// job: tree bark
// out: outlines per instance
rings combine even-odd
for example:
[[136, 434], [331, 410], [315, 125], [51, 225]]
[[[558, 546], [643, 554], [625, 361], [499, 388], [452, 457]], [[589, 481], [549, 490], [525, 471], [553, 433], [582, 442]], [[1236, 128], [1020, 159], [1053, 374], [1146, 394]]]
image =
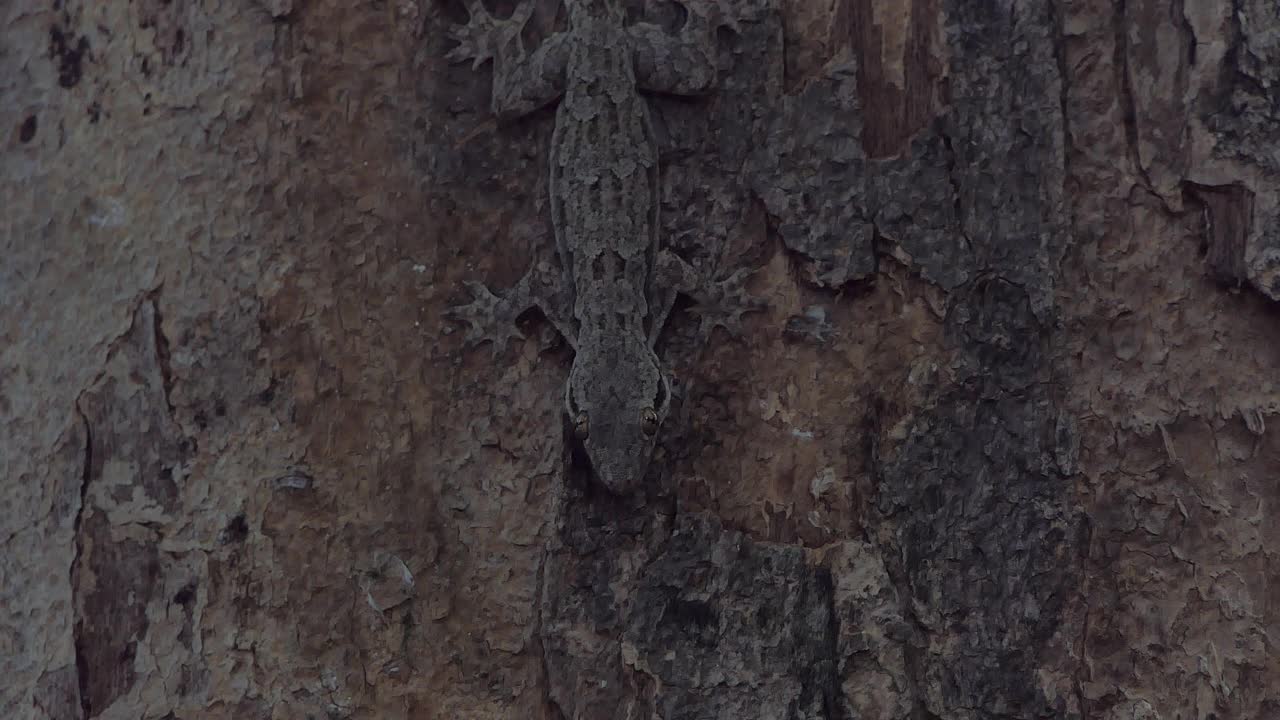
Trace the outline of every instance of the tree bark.
[[[1268, 425], [1280, 402], [1280, 14], [1271, 0], [731, 0], [738, 29], [719, 33], [717, 91], [702, 99], [648, 98], [660, 142], [662, 242], [701, 269], [722, 277], [746, 268], [769, 309], [746, 316], [744, 337], [702, 333], [694, 307], [678, 307], [658, 344], [677, 396], [642, 488], [622, 497], [603, 491], [575, 455], [562, 404], [572, 351], [535, 312], [506, 352], [467, 348], [445, 310], [467, 299], [465, 281], [510, 288], [532, 262], [555, 261], [546, 172], [554, 110], [498, 124], [489, 113], [490, 68], [448, 63], [449, 27], [468, 18], [460, 0], [234, 0], [101, 2], [13, 0], [0, 9], [0, 669], [0, 716], [7, 718], [652, 718], [976, 720], [990, 718], [1137, 720], [1280, 717], [1280, 529], [1270, 518], [1279, 503], [1280, 435]], [[532, 0], [531, 45], [562, 23], [553, 0]], [[673, 32], [684, 17], [676, 4], [650, 0], [631, 10]]]

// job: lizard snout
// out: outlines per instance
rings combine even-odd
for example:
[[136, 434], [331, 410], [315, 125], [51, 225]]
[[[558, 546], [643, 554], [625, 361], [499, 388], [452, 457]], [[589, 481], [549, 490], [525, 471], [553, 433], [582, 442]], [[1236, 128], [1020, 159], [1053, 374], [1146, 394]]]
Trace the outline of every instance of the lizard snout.
[[592, 427], [590, 436], [583, 443], [594, 474], [600, 483], [615, 494], [625, 494], [641, 482], [647, 469], [653, 443], [638, 432], [629, 432], [633, 428], [601, 423], [599, 427]]

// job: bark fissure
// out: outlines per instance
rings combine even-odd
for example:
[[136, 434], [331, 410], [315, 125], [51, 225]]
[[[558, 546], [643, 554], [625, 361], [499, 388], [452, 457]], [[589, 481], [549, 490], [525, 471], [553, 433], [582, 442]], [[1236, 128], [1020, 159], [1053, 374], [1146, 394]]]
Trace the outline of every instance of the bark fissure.
[[88, 662], [82, 630], [83, 618], [79, 616], [80, 601], [81, 563], [85, 540], [81, 535], [82, 520], [88, 500], [89, 487], [92, 476], [94, 460], [92, 426], [87, 416], [76, 402], [76, 414], [83, 427], [85, 438], [79, 487], [79, 503], [73, 523], [73, 535], [75, 546], [69, 580], [72, 591], [73, 623], [73, 640], [80, 705], [83, 720], [89, 720], [91, 713], [89, 686], [90, 668]]
[[172, 416], [175, 408], [172, 400], [174, 379], [171, 364], [171, 355], [170, 344], [162, 329], [162, 315], [159, 301], [163, 286], [159, 285], [148, 293], [146, 302], [150, 303], [152, 310], [152, 326], [151, 330], [161, 376], [161, 383], [164, 400]]
[[[950, 184], [953, 204], [953, 209], [957, 224], [956, 231], [964, 242], [967, 250], [974, 261], [974, 244], [968, 233], [965, 208], [963, 201], [962, 185], [957, 177], [958, 170], [957, 155], [951, 136], [940, 122], [940, 133], [946, 153], [947, 179]], [[968, 282], [972, 282], [971, 278]]]
[[[1062, 151], [1060, 159], [1063, 170], [1064, 183], [1073, 176], [1072, 159], [1074, 144], [1070, 111], [1071, 83], [1073, 75], [1068, 65], [1066, 24], [1067, 18], [1066, 0], [1051, 0], [1049, 4], [1055, 36], [1054, 56], [1057, 64], [1059, 79], [1059, 112], [1062, 123]], [[1075, 214], [1068, 210], [1066, 219], [1073, 236], [1075, 227]], [[1062, 251], [1064, 255], [1069, 251], [1065, 247]]]
[[[912, 589], [903, 548], [891, 539], [870, 542], [884, 560], [885, 568], [893, 586], [899, 615], [908, 623], [912, 631], [910, 635], [900, 639], [904, 656], [906, 689], [912, 708], [912, 720], [938, 720], [937, 716], [929, 710], [921, 680], [925, 675], [926, 666], [923, 658], [929, 638], [928, 630], [915, 612]], [[884, 485], [885, 475], [880, 452], [881, 435], [884, 429], [882, 420], [883, 402], [878, 399], [874, 403], [867, 432], [872, 439], [872, 447], [868, 455], [872, 488], [878, 489]], [[880, 525], [893, 526], [892, 514], [878, 512]]]
[[1118, 93], [1126, 141], [1126, 151], [1136, 180], [1147, 191], [1164, 203], [1164, 198], [1157, 192], [1142, 157], [1141, 150], [1141, 133], [1139, 125], [1138, 107], [1132, 85], [1132, 72], [1130, 54], [1128, 0], [1113, 0], [1114, 58], [1115, 80]]

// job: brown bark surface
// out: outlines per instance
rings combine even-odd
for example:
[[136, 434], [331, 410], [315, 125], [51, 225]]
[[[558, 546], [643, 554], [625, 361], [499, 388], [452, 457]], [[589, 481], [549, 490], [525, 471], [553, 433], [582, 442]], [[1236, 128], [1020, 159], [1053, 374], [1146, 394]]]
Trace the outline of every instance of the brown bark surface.
[[[603, 492], [574, 458], [561, 404], [571, 350], [535, 312], [505, 354], [467, 348], [444, 310], [466, 299], [464, 280], [508, 288], [532, 261], [553, 260], [546, 168], [552, 111], [500, 125], [489, 115], [489, 69], [447, 63], [448, 27], [467, 18], [462, 3], [425, 0], [11, 0], [0, 7], [0, 718], [52, 719], [312, 718], [1025, 719], [1166, 720], [1280, 717], [1280, 484], [1280, 259], [1280, 12], [1272, 0], [733, 0], [740, 30], [719, 35], [720, 89], [705, 99], [650, 98], [661, 148], [663, 240], [692, 263], [722, 276], [747, 267], [769, 310], [747, 316], [745, 338], [700, 334], [695, 308], [679, 307], [658, 346], [676, 379], [677, 400], [642, 488], [623, 498]], [[557, 2], [538, 0], [531, 43], [555, 26]], [[675, 27], [679, 9], [650, 0], [632, 13]]]

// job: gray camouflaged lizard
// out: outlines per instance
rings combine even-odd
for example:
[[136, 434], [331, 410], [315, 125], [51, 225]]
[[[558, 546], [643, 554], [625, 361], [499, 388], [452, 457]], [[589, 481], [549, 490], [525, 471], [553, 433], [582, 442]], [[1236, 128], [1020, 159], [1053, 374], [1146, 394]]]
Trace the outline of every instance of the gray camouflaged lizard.
[[746, 270], [719, 282], [702, 283], [687, 262], [659, 247], [659, 186], [656, 142], [642, 90], [692, 96], [710, 91], [716, 77], [714, 30], [733, 23], [722, 16], [717, 0], [681, 0], [688, 18], [676, 36], [648, 23], [626, 24], [620, 0], [565, 0], [569, 27], [548, 37], [531, 55], [525, 52], [520, 35], [533, 10], [526, 1], [506, 21], [493, 18], [479, 0], [467, 0], [470, 22], [453, 30], [452, 37], [460, 43], [448, 56], [453, 61], [493, 62], [492, 109], [501, 118], [519, 117], [559, 99], [550, 154], [550, 205], [560, 264], [559, 272], [540, 262], [504, 297], [496, 296], [480, 283], [469, 283], [475, 301], [450, 309], [453, 316], [468, 323], [467, 342], [493, 341], [496, 353], [521, 335], [514, 325], [517, 315], [536, 305], [573, 347], [575, 355], [565, 390], [565, 408], [598, 480], [613, 493], [625, 493], [642, 480], [671, 399], [670, 383], [653, 348], [679, 292], [697, 300], [704, 333], [717, 325], [739, 334], [741, 314], [763, 306], [745, 294]]

